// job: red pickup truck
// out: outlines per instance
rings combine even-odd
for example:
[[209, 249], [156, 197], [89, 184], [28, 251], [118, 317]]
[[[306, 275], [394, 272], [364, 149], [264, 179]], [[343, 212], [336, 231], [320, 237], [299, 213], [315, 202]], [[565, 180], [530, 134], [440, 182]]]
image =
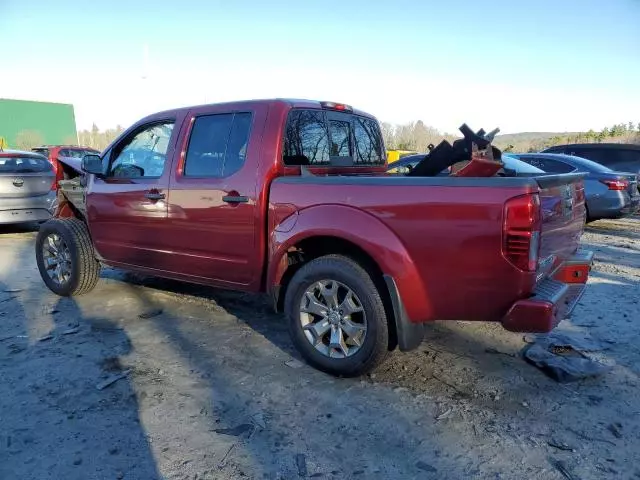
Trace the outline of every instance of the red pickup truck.
[[217, 104], [162, 112], [143, 119], [127, 130], [100, 155], [87, 155], [83, 160], [82, 186], [61, 182], [56, 218], [43, 225], [36, 240], [37, 263], [45, 284], [58, 295], [77, 295], [90, 291], [97, 284], [101, 264], [199, 284], [270, 294], [276, 309], [286, 313], [293, 343], [308, 362], [331, 374], [351, 376], [372, 370], [396, 347], [405, 352], [420, 345], [426, 322], [437, 320], [500, 321], [509, 331], [547, 332], [570, 313], [585, 288], [593, 254], [578, 249], [586, 215], [581, 175], [567, 174], [529, 178], [497, 176], [485, 178], [387, 175], [384, 143], [375, 117], [338, 103], [278, 99]]

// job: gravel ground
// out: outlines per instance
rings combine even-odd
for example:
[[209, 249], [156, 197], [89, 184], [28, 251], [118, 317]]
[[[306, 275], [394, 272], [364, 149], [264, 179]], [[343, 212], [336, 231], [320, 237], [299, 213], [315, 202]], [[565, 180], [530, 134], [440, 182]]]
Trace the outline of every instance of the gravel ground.
[[40, 280], [33, 254], [34, 231], [5, 228], [0, 229], [0, 479], [101, 479], [360, 478], [623, 479], [640, 478], [640, 321], [640, 218], [593, 223], [584, 235], [584, 244], [595, 250], [597, 260], [589, 286], [571, 321], [564, 321], [559, 328], [587, 335], [605, 344], [606, 349], [591, 355], [613, 368], [601, 377], [568, 384], [558, 384], [519, 358], [524, 336], [503, 331], [499, 326], [463, 322], [433, 323], [420, 349], [406, 354], [395, 353], [376, 374], [360, 379], [334, 379], [299, 362], [282, 323], [262, 298], [140, 277], [108, 269], [94, 292], [76, 299], [60, 299], [48, 291]]

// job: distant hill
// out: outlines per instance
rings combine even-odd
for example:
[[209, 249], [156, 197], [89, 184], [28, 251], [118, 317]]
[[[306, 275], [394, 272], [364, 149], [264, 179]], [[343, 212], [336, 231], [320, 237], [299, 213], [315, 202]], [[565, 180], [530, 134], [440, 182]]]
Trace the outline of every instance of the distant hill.
[[495, 143], [513, 143], [511, 144], [527, 142], [543, 141], [555, 137], [564, 137], [573, 136], [580, 132], [519, 132], [521, 133], [503, 134], [497, 135], [495, 139]]

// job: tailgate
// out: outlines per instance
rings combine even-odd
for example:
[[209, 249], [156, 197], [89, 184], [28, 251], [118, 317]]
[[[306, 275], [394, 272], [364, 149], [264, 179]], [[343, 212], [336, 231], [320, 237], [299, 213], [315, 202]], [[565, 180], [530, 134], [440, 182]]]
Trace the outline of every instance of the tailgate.
[[541, 228], [541, 241], [538, 268], [539, 278], [546, 276], [553, 267], [566, 260], [574, 254], [578, 248], [584, 228], [586, 216], [586, 209], [583, 178], [585, 174], [565, 174], [536, 177], [539, 187], [542, 221]]

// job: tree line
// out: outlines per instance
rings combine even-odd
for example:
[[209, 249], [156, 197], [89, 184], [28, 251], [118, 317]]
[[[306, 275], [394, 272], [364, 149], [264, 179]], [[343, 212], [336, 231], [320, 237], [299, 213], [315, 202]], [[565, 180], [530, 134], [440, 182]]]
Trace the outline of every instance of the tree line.
[[[62, 144], [67, 145], [80, 145], [94, 148], [101, 151], [105, 148], [124, 130], [122, 126], [118, 125], [114, 128], [102, 130], [94, 123], [89, 131], [86, 129], [77, 131], [77, 137], [70, 136], [62, 140]], [[39, 131], [33, 130], [22, 130], [16, 136], [14, 144], [10, 146], [20, 150], [28, 150], [45, 144], [44, 136]]]
[[[606, 127], [599, 131], [590, 130], [586, 132], [569, 133], [536, 138], [534, 133], [521, 140], [513, 139], [502, 140], [499, 135], [494, 143], [504, 151], [525, 152], [535, 152], [551, 146], [570, 143], [600, 143], [604, 142], [625, 143], [640, 143], [640, 123], [628, 122]], [[403, 124], [394, 124], [387, 122], [380, 123], [382, 133], [385, 145], [388, 150], [405, 150], [419, 152], [427, 152], [429, 144], [437, 145], [441, 140], [453, 141], [458, 137], [452, 134], [441, 132], [419, 120]], [[101, 151], [105, 148], [124, 130], [122, 126], [118, 125], [114, 128], [102, 130], [94, 123], [91, 129], [85, 129], [77, 132], [77, 138], [66, 138], [63, 143], [70, 145], [79, 145], [91, 147]], [[14, 147], [21, 150], [27, 150], [45, 143], [42, 134], [36, 131], [27, 130], [17, 133]]]

